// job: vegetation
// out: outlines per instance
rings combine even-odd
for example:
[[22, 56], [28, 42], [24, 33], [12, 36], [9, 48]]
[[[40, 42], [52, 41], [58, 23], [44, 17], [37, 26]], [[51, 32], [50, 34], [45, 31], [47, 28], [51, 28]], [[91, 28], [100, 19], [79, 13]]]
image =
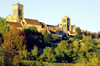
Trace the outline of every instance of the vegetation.
[[26, 37], [24, 32], [17, 29], [12, 29], [4, 35], [3, 36], [4, 43], [2, 45], [3, 47], [11, 49], [20, 50], [25, 50], [26, 48]]
[[9, 30], [9, 26], [7, 22], [6, 23], [5, 19], [0, 17], [0, 34], [4, 34]]
[[47, 43], [51, 41], [51, 39], [50, 35], [47, 30], [45, 30], [44, 35], [44, 41]]
[[78, 39], [81, 40], [83, 38], [81, 30], [78, 26], [76, 29], [77, 34], [73, 37], [74, 40]]
[[[50, 35], [47, 30], [45, 31], [43, 35], [37, 31], [36, 27], [34, 26], [32, 26], [28, 28], [23, 28], [22, 31], [15, 28], [8, 31], [8, 28], [4, 28], [7, 30], [0, 34], [0, 66], [64, 66], [68, 65], [71, 66], [75, 65], [80, 66], [80, 65], [87, 66], [96, 66], [100, 65], [100, 39], [96, 40], [97, 39], [92, 39], [90, 35], [89, 37], [87, 33], [85, 38], [84, 36], [83, 38], [82, 33], [79, 27], [77, 27], [76, 32], [77, 30], [77, 35], [72, 38], [73, 39], [61, 40], [59, 43], [57, 42], [58, 38], [56, 35]], [[1, 17], [0, 20], [3, 22], [5, 22]], [[7, 22], [6, 25], [7, 27]], [[99, 31], [98, 34], [99, 36]]]

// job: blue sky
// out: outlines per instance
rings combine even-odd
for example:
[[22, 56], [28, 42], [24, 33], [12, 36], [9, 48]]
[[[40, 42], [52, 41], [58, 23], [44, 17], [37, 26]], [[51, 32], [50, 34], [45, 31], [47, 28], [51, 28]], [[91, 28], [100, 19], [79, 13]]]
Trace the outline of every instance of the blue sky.
[[0, 17], [2, 17], [6, 18], [7, 15], [9, 15], [9, 12], [12, 16], [12, 5], [18, 2], [24, 5], [24, 17], [27, 18], [33, 19], [37, 19], [41, 22], [45, 22], [47, 24], [54, 25], [58, 25], [58, 23], [61, 23], [61, 19], [65, 16], [67, 15], [68, 16], [71, 18], [71, 22], [72, 26], [74, 24], [78, 27], [79, 27], [84, 30], [87, 30], [92, 32], [96, 32], [100, 31], [100, 0], [0, 0]]

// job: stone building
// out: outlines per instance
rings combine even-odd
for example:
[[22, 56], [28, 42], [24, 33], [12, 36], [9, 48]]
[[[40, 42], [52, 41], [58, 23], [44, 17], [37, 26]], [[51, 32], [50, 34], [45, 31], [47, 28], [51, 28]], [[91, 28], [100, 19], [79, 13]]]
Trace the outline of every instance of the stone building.
[[67, 17], [69, 16], [64, 16], [62, 19], [62, 24], [58, 24], [59, 27], [62, 28], [62, 32], [63, 31], [67, 34], [72, 35], [76, 35], [76, 26], [75, 25], [71, 25], [71, 18]]
[[39, 32], [43, 33], [43, 31], [44, 33], [47, 28], [47, 31], [51, 34], [56, 34], [56, 31], [61, 32], [62, 31], [67, 34], [72, 35], [76, 35], [76, 26], [75, 25], [71, 25], [71, 18], [70, 18], [67, 16], [66, 16], [62, 18], [62, 23], [58, 25], [60, 26], [58, 26], [48, 25], [43, 22], [39, 22], [38, 20], [34, 19], [32, 19], [24, 18], [24, 12], [23, 8], [24, 6], [22, 4], [18, 3], [14, 4], [12, 6], [12, 16], [9, 14], [5, 19], [9, 24], [10, 28], [13, 28], [14, 27], [21, 30], [23, 27], [27, 28], [31, 26], [35, 26]]
[[34, 19], [32, 19], [24, 18], [24, 12], [23, 8], [24, 6], [22, 4], [18, 3], [14, 4], [12, 6], [12, 16], [9, 14], [5, 19], [9, 24], [10, 28], [13, 28], [14, 27], [18, 29], [22, 29], [24, 27], [28, 28], [30, 26], [34, 26], [32, 25], [36, 26], [36, 27], [39, 32], [42, 28], [42, 26], [38, 20]]
[[68, 31], [71, 31], [71, 19], [67, 16], [66, 16], [62, 18], [62, 28], [65, 33], [68, 33]]
[[23, 14], [24, 16], [23, 5], [19, 3], [16, 4], [13, 4], [12, 7], [13, 7], [12, 10], [12, 16], [9, 14], [6, 18], [5, 20], [9, 22], [22, 22], [20, 21], [24, 19], [24, 18]]

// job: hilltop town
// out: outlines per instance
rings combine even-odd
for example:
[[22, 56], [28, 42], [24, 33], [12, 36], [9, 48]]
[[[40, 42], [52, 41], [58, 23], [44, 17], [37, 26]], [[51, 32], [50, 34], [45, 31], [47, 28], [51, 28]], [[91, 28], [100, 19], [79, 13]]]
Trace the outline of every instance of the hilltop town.
[[0, 16], [0, 65], [3, 66], [74, 66], [72, 65], [82, 66], [80, 65], [87, 66], [87, 65], [92, 66], [90, 65], [96, 66], [100, 65], [100, 32], [96, 33], [92, 33], [89, 31], [85, 31], [74, 25], [71, 25], [71, 18], [67, 16], [64, 16], [61, 21], [57, 26], [46, 24], [44, 23], [46, 22], [39, 22], [39, 20], [38, 19], [34, 19], [24, 18], [24, 15], [23, 4], [17, 3], [12, 5], [12, 15], [9, 14], [6, 18], [1, 18]]
[[[23, 8], [24, 6], [22, 4], [18, 3], [14, 4], [12, 6], [13, 11], [12, 9], [13, 13], [12, 11], [12, 16], [9, 14], [5, 19], [9, 24], [10, 28], [14, 28], [14, 27], [18, 29], [22, 30], [23, 27], [27, 28], [31, 26], [35, 26], [37, 28], [38, 32], [43, 33], [44, 33], [47, 28], [48, 33], [51, 34], [56, 34], [59, 38], [60, 39], [62, 40], [62, 37], [68, 36], [66, 37], [71, 36], [69, 37], [73, 36], [72, 37], [76, 35], [77, 34], [76, 29], [77, 27], [75, 25], [71, 25], [71, 18], [67, 17], [69, 16], [64, 16], [62, 19], [62, 20], [61, 24], [58, 24], [57, 26], [45, 24], [45, 22], [40, 22], [37, 20], [33, 18], [34, 19], [24, 18], [24, 12]], [[97, 35], [97, 33], [92, 33], [89, 31], [85, 31], [81, 29], [81, 32], [85, 33], [84, 32], [90, 35], [91, 34], [93, 38], [99, 38]], [[85, 34], [84, 36], [86, 36]]]

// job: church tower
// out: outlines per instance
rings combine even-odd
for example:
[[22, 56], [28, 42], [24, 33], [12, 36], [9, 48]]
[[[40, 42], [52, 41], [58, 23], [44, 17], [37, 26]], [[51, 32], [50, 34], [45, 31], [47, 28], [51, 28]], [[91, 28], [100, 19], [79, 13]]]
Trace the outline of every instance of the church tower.
[[12, 7], [12, 16], [9, 14], [5, 19], [6, 21], [11, 22], [20, 22], [24, 19], [23, 15], [24, 15], [23, 9], [23, 5], [19, 3], [15, 3], [17, 4], [13, 4]]
[[62, 18], [62, 28], [64, 32], [68, 34], [68, 31], [71, 31], [71, 19], [67, 16], [66, 16]]
[[24, 15], [23, 10], [23, 5], [19, 3], [15, 4], [13, 4], [12, 7], [13, 7], [12, 11], [14, 12], [12, 12], [13, 16], [12, 14], [13, 20], [13, 22], [21, 22], [22, 19], [23, 21], [23, 13]]

